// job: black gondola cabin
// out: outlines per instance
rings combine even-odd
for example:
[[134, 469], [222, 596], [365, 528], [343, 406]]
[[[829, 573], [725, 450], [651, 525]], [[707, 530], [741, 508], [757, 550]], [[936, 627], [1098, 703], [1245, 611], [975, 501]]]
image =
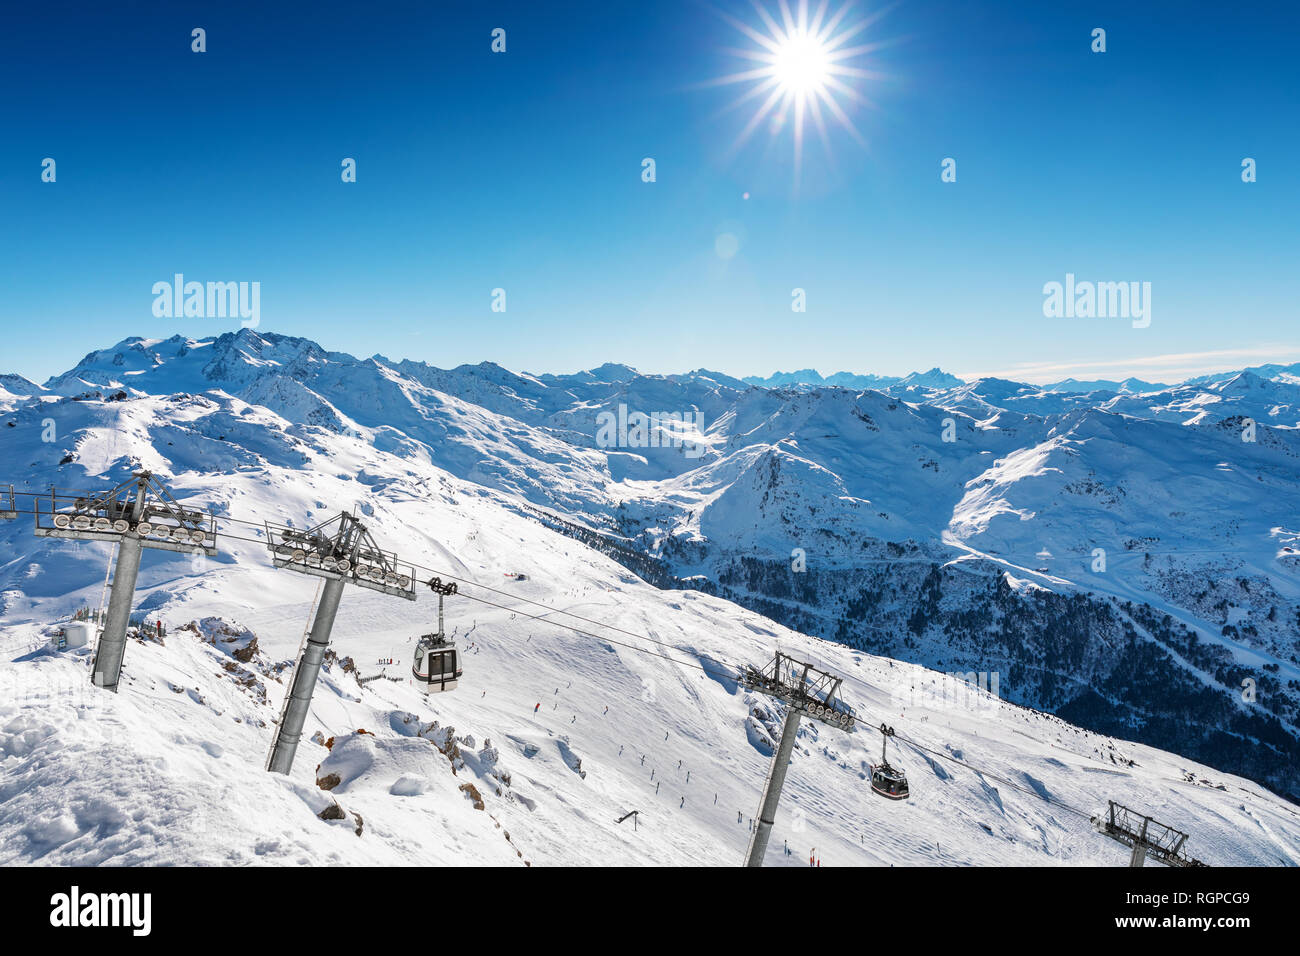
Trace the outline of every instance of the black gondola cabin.
[[871, 790], [883, 797], [895, 800], [905, 800], [911, 795], [905, 773], [900, 769], [892, 767], [887, 760], [887, 744], [889, 738], [895, 736], [894, 728], [882, 724], [879, 728], [882, 734], [882, 758], [879, 764], [870, 765], [871, 777]]

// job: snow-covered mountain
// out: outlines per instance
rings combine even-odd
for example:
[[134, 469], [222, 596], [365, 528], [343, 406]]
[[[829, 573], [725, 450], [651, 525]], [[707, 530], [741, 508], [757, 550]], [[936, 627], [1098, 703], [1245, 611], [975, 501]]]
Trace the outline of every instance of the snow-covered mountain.
[[35, 395], [42, 391], [41, 387], [21, 376], [14, 374], [0, 374], [0, 402], [10, 401]]
[[902, 377], [871, 374], [863, 375], [843, 371], [824, 377], [814, 369], [804, 369], [793, 372], [777, 372], [767, 376], [745, 376], [743, 383], [768, 387], [833, 386], [855, 389], [875, 388], [882, 389], [895, 385], [937, 388], [951, 388], [963, 384], [961, 379], [935, 367], [926, 372], [914, 372]]
[[[1297, 708], [1300, 697], [1300, 469], [1294, 382], [1244, 373], [1152, 393], [1066, 392], [995, 380], [873, 389], [755, 387], [709, 371], [657, 377], [614, 364], [575, 375], [522, 375], [488, 363], [452, 369], [330, 352], [305, 340], [246, 330], [212, 339], [127, 340], [39, 386], [0, 391], [0, 479], [24, 491], [108, 486], [140, 467], [159, 473], [185, 500], [240, 519], [314, 523], [357, 505], [382, 542], [434, 567], [499, 586], [504, 571], [527, 573], [518, 594], [669, 643], [693, 662], [761, 663], [777, 643], [849, 675], [849, 701], [909, 728], [910, 737], [1095, 811], [1110, 797], [1198, 829], [1193, 852], [1213, 862], [1296, 862], [1300, 836], [1292, 808], [1240, 776], [1293, 796], [1300, 791]], [[462, 606], [457, 626], [477, 645], [463, 691], [426, 703], [398, 681], [366, 681], [339, 662], [320, 691], [313, 725], [336, 749], [302, 754], [290, 782], [264, 776], [260, 764], [311, 600], [311, 581], [271, 569], [259, 544], [229, 539], [207, 568], [151, 555], [142, 578], [142, 609], [173, 627], [165, 645], [131, 643], [123, 695], [65, 710], [0, 704], [0, 757], [22, 790], [0, 790], [0, 827], [12, 860], [185, 860], [217, 852], [218, 839], [143, 839], [131, 822], [138, 809], [93, 797], [96, 786], [126, 794], [128, 776], [180, 746], [176, 809], [199, 804], [272, 857], [325, 860], [357, 845], [347, 819], [318, 839], [315, 763], [338, 769], [337, 802], [367, 821], [365, 860], [418, 862], [455, 844], [453, 833], [402, 835], [451, 796], [465, 800], [466, 847], [486, 860], [734, 862], [743, 849], [777, 709], [726, 682], [632, 650], [551, 629], [514, 611]], [[866, 796], [860, 771], [879, 740], [806, 728], [785, 811], [805, 804], [807, 831], [782, 830], [799, 855], [815, 843], [828, 861], [1111, 862], [1119, 851], [1040, 801], [914, 751], [906, 759], [924, 781], [881, 835], [884, 810]], [[25, 520], [0, 523], [0, 639], [11, 642], [0, 675], [25, 691], [84, 683], [84, 659], [25, 651], [43, 626], [102, 593], [106, 547], [34, 539]], [[334, 644], [368, 678], [408, 646], [430, 609], [349, 592]], [[973, 709], [917, 695], [948, 672], [997, 673], [1002, 701]], [[81, 788], [82, 810], [58, 810], [92, 744], [111, 733], [118, 762]], [[211, 760], [237, 767], [228, 814], [205, 803]], [[259, 651], [231, 667], [221, 623], [252, 628]], [[606, 819], [636, 807], [660, 822], [642, 839]], [[241, 816], [242, 801], [269, 808], [270, 836]], [[449, 781], [428, 772], [430, 747], [458, 774]], [[1054, 711], [1081, 729], [1015, 705]], [[627, 417], [654, 416], [640, 433]]]
[[1154, 392], [1167, 390], [1170, 386], [1162, 384], [1148, 382], [1132, 377], [1119, 381], [1101, 379], [1085, 381], [1069, 378], [1043, 386], [1043, 391], [1076, 392], [1089, 393], [1103, 391], [1118, 393], [1135, 393]]

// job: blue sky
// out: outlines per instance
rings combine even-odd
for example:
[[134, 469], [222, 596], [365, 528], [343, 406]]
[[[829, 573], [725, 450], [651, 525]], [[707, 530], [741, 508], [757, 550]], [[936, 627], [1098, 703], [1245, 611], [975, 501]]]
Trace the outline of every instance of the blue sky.
[[[708, 82], [751, 66], [726, 50], [758, 47], [718, 12], [757, 28], [760, 16], [745, 2], [273, 4], [46, 4], [8, 13], [0, 39], [0, 329], [0, 369], [41, 379], [126, 336], [215, 335], [239, 327], [227, 318], [155, 318], [151, 286], [181, 271], [189, 280], [261, 282], [261, 329], [308, 336], [333, 349], [452, 365], [487, 360], [526, 371], [570, 371], [614, 360], [659, 373], [705, 367], [739, 375], [805, 367], [896, 374], [938, 365], [957, 374], [999, 374], [1031, 380], [1133, 374], [1158, 380], [1300, 356], [1296, 303], [1300, 76], [1293, 50], [1300, 14], [1272, 3], [1234, 13], [1182, 3], [900, 2], [850, 42], [882, 45], [851, 62], [884, 76], [848, 80], [871, 106], [840, 99], [866, 146], [832, 123], [826, 146], [810, 133], [796, 184], [790, 126], [762, 125], [738, 151], [734, 144], [758, 100], [727, 110], [750, 86]], [[1069, 273], [1091, 280], [1151, 282], [1151, 321], [1044, 318], [1042, 286]], [[859, 0], [842, 23], [881, 12], [883, 4]], [[191, 28], [207, 30], [207, 53], [190, 52]], [[357, 159], [358, 182], [340, 182], [342, 158]], [[957, 159], [957, 183], [940, 182], [942, 158]], [[1107, 53], [1090, 51], [1092, 28], [1107, 29]], [[42, 158], [57, 160], [57, 183], [40, 182]], [[1258, 161], [1258, 182], [1241, 182], [1242, 158]], [[642, 158], [656, 159], [657, 182], [641, 182]], [[490, 52], [494, 27], [506, 29], [506, 53]], [[807, 312], [791, 312], [792, 289], [805, 289]], [[507, 311], [492, 312], [492, 289], [505, 288]]]

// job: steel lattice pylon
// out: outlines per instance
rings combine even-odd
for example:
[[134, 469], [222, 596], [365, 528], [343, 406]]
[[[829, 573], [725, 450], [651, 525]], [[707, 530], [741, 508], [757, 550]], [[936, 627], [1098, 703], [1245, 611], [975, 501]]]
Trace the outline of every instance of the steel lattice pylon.
[[412, 601], [416, 600], [414, 566], [399, 561], [394, 553], [380, 549], [364, 525], [351, 514], [344, 513], [307, 531], [266, 523], [267, 544], [275, 566], [325, 579], [310, 632], [302, 646], [266, 767], [268, 771], [288, 774], [292, 766], [345, 584], [353, 584]]
[[192, 554], [197, 548], [209, 557], [217, 554], [215, 517], [205, 511], [187, 509], [180, 505], [152, 473], [143, 470], [104, 493], [76, 492], [52, 488], [49, 495], [34, 498], [35, 535], [45, 537], [97, 540], [120, 544], [125, 540], [138, 540], [144, 547]]
[[840, 729], [849, 730], [857, 723], [853, 711], [841, 700], [835, 700], [843, 679], [777, 651], [772, 662], [760, 670], [748, 665], [740, 677], [740, 683], [747, 689], [757, 691], [781, 700], [792, 708]]
[[1198, 860], [1187, 856], [1182, 852], [1189, 835], [1160, 823], [1149, 816], [1144, 815], [1109, 800], [1108, 812], [1105, 816], [1092, 818], [1092, 822], [1099, 832], [1132, 849], [1130, 867], [1142, 867], [1147, 855], [1166, 865], [1176, 867], [1201, 867], [1207, 865]]
[[48, 500], [43, 497], [34, 498], [35, 535], [43, 537], [107, 541], [118, 546], [118, 555], [104, 627], [97, 645], [93, 668], [93, 683], [115, 692], [118, 688], [132, 601], [144, 548], [211, 556], [217, 555], [215, 517], [204, 511], [189, 510], [180, 505], [151, 472], [141, 471], [104, 493], [75, 493], [52, 488]]
[[772, 662], [760, 670], [747, 665], [739, 678], [743, 687], [779, 699], [787, 705], [780, 741], [775, 749], [760, 802], [759, 811], [746, 856], [746, 867], [760, 867], [766, 850], [795, 741], [801, 716], [805, 714], [839, 729], [850, 731], [857, 722], [852, 709], [836, 698], [843, 679], [777, 651]]
[[323, 578], [352, 584], [415, 601], [416, 576], [413, 566], [399, 561], [395, 553], [380, 549], [364, 525], [350, 514], [344, 513], [333, 519], [306, 531], [278, 525], [265, 524], [268, 545], [275, 566]]

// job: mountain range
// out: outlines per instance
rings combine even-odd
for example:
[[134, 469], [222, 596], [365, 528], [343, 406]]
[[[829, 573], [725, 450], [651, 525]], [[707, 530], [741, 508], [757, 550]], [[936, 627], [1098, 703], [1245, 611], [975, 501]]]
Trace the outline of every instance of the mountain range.
[[[5, 479], [22, 491], [103, 486], [145, 467], [193, 494], [211, 495], [216, 512], [242, 515], [241, 496], [257, 497], [262, 517], [328, 517], [328, 503], [285, 484], [295, 474], [327, 478], [378, 514], [383, 503], [482, 494], [503, 513], [619, 565], [659, 591], [706, 595], [846, 649], [945, 672], [997, 675], [998, 694], [1009, 703], [1057, 715], [1090, 732], [1131, 740], [1258, 782], [1295, 800], [1300, 783], [1300, 366], [1263, 366], [1167, 386], [1141, 382], [1034, 385], [993, 378], [964, 382], [938, 370], [887, 381], [797, 373], [761, 385], [705, 370], [657, 376], [614, 364], [570, 375], [519, 373], [488, 363], [444, 369], [420, 362], [334, 353], [309, 340], [247, 329], [211, 338], [126, 339], [38, 386], [16, 375], [0, 377], [0, 437]], [[84, 548], [52, 571], [50, 547], [0, 526], [12, 556], [0, 565], [0, 588], [9, 614], [30, 613], [39, 602], [97, 593], [94, 559]], [[163, 588], [155, 606], [187, 601], [209, 586], [192, 580], [181, 590]], [[612, 443], [601, 440], [601, 420], [625, 421]], [[429, 545], [451, 561], [450, 547], [428, 528]]]

